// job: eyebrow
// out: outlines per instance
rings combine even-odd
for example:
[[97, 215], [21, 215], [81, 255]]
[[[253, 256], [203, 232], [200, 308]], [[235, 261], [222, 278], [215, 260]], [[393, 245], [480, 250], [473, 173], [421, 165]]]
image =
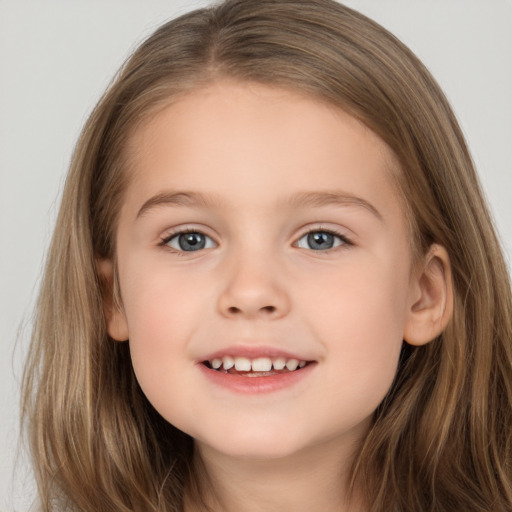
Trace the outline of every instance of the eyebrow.
[[219, 205], [222, 202], [216, 197], [196, 192], [174, 192], [170, 191], [157, 194], [146, 201], [144, 203], [137, 213], [137, 218], [141, 217], [150, 210], [156, 207], [165, 206], [200, 207], [207, 208]]
[[[289, 207], [293, 208], [308, 207], [341, 206], [356, 206], [364, 208], [372, 214], [378, 219], [382, 221], [384, 216], [369, 202], [352, 194], [340, 191], [315, 191], [313, 192], [300, 192], [290, 197], [285, 203]], [[217, 196], [195, 192], [187, 191], [181, 191], [177, 192], [169, 191], [156, 194], [146, 201], [138, 211], [136, 218], [139, 218], [153, 208], [164, 206], [189, 207], [194, 207], [209, 208], [222, 206], [225, 203]]]
[[317, 192], [303, 192], [293, 195], [287, 202], [290, 207], [302, 207], [307, 206], [312, 207], [335, 206], [356, 206], [361, 207], [367, 210], [380, 220], [383, 221], [383, 217], [376, 207], [369, 202], [352, 194], [340, 191], [334, 191], [328, 192], [321, 191]]

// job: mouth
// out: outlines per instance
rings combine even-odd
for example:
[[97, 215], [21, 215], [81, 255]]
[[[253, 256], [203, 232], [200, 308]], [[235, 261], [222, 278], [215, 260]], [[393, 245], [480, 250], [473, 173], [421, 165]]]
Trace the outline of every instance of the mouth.
[[251, 358], [240, 356], [231, 356], [227, 355], [222, 357], [216, 357], [210, 360], [203, 361], [203, 365], [209, 369], [224, 374], [236, 375], [246, 377], [269, 377], [298, 372], [314, 362], [294, 358], [276, 357], [263, 357]]
[[197, 365], [204, 377], [218, 389], [222, 387], [225, 391], [248, 395], [266, 394], [288, 389], [296, 389], [296, 386], [304, 386], [318, 366], [319, 361], [306, 359], [305, 354], [290, 353], [271, 346], [247, 346], [237, 345], [212, 353], [201, 359], [197, 360]]

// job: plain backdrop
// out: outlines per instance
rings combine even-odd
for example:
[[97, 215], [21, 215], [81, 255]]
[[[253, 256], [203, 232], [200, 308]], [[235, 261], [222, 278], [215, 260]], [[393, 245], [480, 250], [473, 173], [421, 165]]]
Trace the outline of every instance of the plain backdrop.
[[[33, 484], [23, 452], [18, 453], [18, 406], [21, 369], [29, 335], [33, 303], [36, 294], [46, 247], [50, 238], [64, 178], [74, 144], [85, 119], [116, 70], [137, 44], [165, 20], [207, 3], [203, 1], [166, 0], [0, 0], [0, 348], [0, 511], [27, 511], [33, 495]], [[351, 0], [346, 3], [373, 18], [392, 31], [415, 51], [437, 78], [452, 104], [466, 135], [501, 235], [509, 263], [512, 255], [512, 31], [512, 0]]]

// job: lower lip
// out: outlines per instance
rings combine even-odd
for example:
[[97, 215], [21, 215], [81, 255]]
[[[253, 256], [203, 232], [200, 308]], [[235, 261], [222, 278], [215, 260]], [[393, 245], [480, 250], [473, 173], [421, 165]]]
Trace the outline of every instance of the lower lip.
[[221, 372], [216, 370], [212, 370], [202, 363], [198, 366], [206, 378], [216, 385], [237, 393], [248, 394], [255, 394], [270, 393], [294, 386], [307, 377], [313, 370], [317, 363], [310, 363], [300, 370], [267, 376], [257, 377], [251, 377]]

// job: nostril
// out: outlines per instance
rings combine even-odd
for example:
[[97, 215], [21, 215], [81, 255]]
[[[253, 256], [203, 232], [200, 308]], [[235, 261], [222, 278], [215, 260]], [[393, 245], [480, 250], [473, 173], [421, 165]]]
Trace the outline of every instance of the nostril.
[[243, 307], [232, 306], [228, 307], [225, 311], [226, 314], [233, 317], [241, 315], [243, 316], [247, 315], [251, 316], [256, 315], [265, 315], [263, 316], [271, 315], [275, 315], [279, 311], [278, 307], [271, 305], [266, 306], [256, 307], [254, 309], [250, 307], [245, 308]]

